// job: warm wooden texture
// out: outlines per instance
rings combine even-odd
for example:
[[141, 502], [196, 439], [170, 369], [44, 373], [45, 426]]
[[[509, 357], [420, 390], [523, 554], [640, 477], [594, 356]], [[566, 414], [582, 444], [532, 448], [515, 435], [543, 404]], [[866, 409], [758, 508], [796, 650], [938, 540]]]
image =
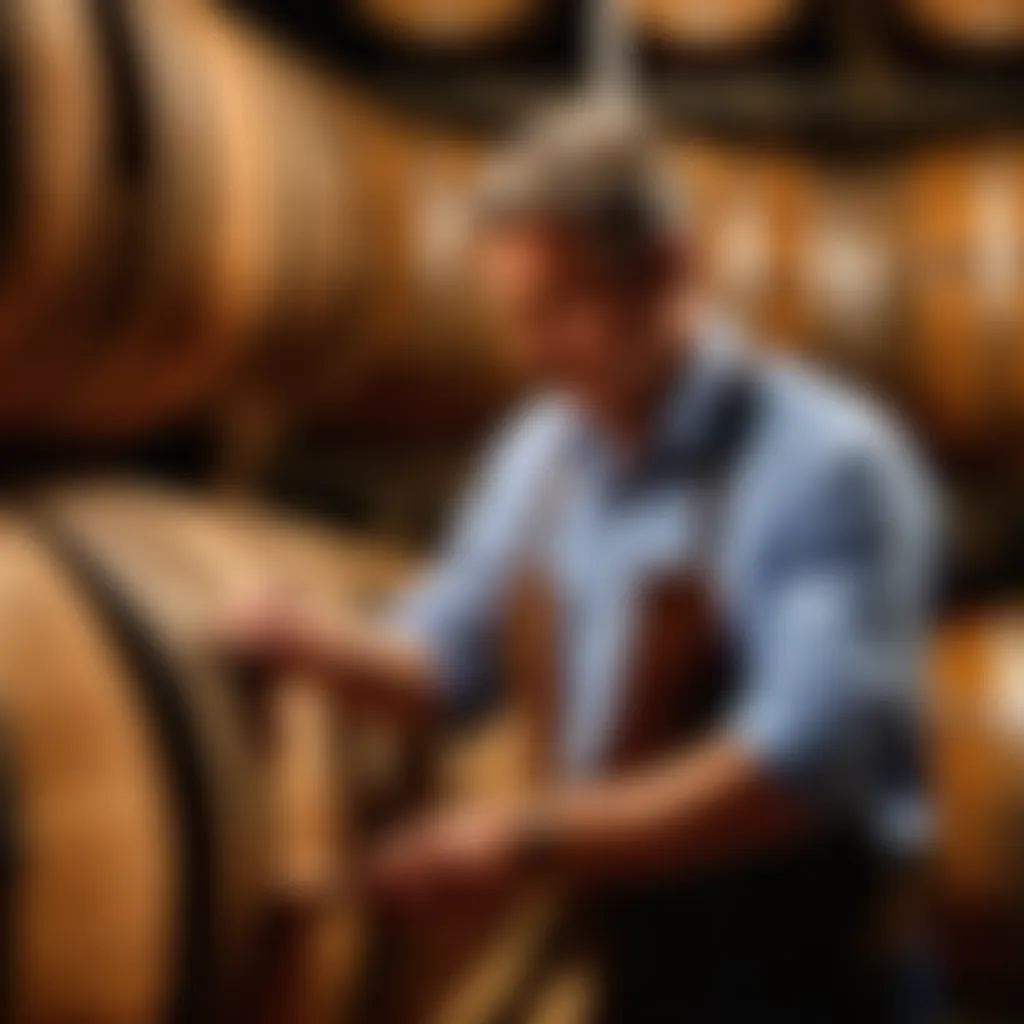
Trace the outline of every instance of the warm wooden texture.
[[897, 402], [938, 452], [955, 458], [995, 451], [1022, 422], [1024, 313], [1024, 153], [1010, 142], [993, 142], [907, 153], [845, 171], [826, 163], [756, 148], [688, 144], [675, 150], [675, 165], [691, 199], [697, 273], [704, 276], [711, 304], [749, 326], [757, 343], [793, 350]]
[[1024, 613], [1018, 607], [984, 610], [957, 618], [942, 629], [933, 648], [933, 697], [935, 720], [933, 760], [940, 813], [940, 866], [943, 894], [952, 901], [995, 908], [1016, 906], [1021, 898], [1019, 865], [1024, 843]]
[[[349, 723], [363, 735], [344, 730], [320, 691], [299, 677], [272, 693], [255, 720], [246, 787], [256, 797], [260, 828], [247, 853], [238, 850], [222, 863], [226, 876], [249, 867], [256, 853], [257, 881], [249, 935], [257, 969], [241, 976], [246, 990], [241, 1020], [278, 1024], [331, 1021], [361, 986], [366, 923], [351, 898], [348, 855], [358, 848], [357, 794], [390, 772], [397, 759], [385, 736], [373, 737], [370, 723]], [[410, 577], [409, 560], [400, 554], [364, 543], [347, 544], [303, 524], [282, 523], [252, 509], [227, 503], [189, 502], [151, 489], [100, 486], [58, 494], [46, 503], [52, 513], [133, 595], [174, 651], [195, 651], [202, 626], [215, 606], [237, 587], [272, 582], [302, 601], [371, 606]], [[504, 928], [493, 930], [470, 918], [450, 919], [402, 938], [400, 960], [377, 965], [392, 980], [368, 1020], [436, 1021], [440, 1024], [485, 1021], [517, 991], [538, 1014], [559, 1014], [563, 1023], [582, 1019], [591, 988], [579, 964], [549, 971], [525, 988], [552, 923], [554, 905], [544, 898], [519, 905]], [[471, 740], [452, 745], [440, 759], [433, 799], [464, 800], [510, 798], [523, 786], [521, 736], [512, 720], [504, 719]], [[207, 685], [225, 685], [225, 679], [213, 676]]]
[[695, 50], [705, 50], [711, 53], [733, 50], [755, 44], [780, 33], [794, 17], [800, 5], [796, 0], [720, 0], [716, 3], [705, 0], [633, 0], [634, 16], [640, 28], [663, 45]]
[[99, 54], [86, 5], [66, 0], [11, 0], [2, 11], [0, 46], [9, 65], [10, 105], [0, 120], [11, 157], [10, 236], [4, 239], [5, 255], [0, 301], [0, 348], [5, 349], [38, 328], [49, 304], [65, 293], [87, 259], [97, 226], [110, 132], [108, 102]]
[[1024, 850], [1024, 614], [1019, 605], [991, 605], [958, 616], [941, 629], [933, 649], [931, 691], [934, 721], [931, 749], [932, 777], [938, 813], [937, 873], [934, 904], [941, 925], [938, 935], [950, 978], [956, 985], [987, 1000], [1001, 992], [1017, 1006], [1020, 976], [1019, 938], [1024, 902], [1020, 865]]
[[902, 385], [905, 340], [899, 319], [900, 292], [897, 171], [890, 162], [843, 171], [835, 167], [813, 169], [806, 184], [811, 193], [798, 251], [799, 271], [807, 312], [808, 347], [830, 368], [877, 391], [893, 393]]
[[816, 185], [810, 166], [789, 155], [779, 152], [693, 145], [677, 149], [672, 159], [689, 198], [694, 233], [696, 269], [708, 286], [710, 300], [760, 332], [767, 344], [801, 348], [808, 343], [810, 314], [806, 283], [806, 244]]
[[965, 3], [961, 0], [903, 0], [905, 10], [924, 33], [945, 44], [985, 52], [995, 52], [1021, 48], [1024, 44], [1024, 9], [1018, 0], [971, 0]]
[[794, 154], [757, 148], [693, 143], [676, 148], [672, 160], [689, 203], [694, 231], [696, 269], [709, 287], [711, 301], [749, 324], [767, 344], [793, 349], [875, 381], [891, 373], [894, 354], [890, 341], [897, 304], [897, 232], [894, 217], [896, 171], [888, 164], [845, 173]]
[[[252, 509], [196, 502], [148, 489], [109, 485], [50, 493], [39, 505], [48, 524], [82, 553], [122, 599], [180, 684], [191, 742], [201, 754], [202, 784], [211, 820], [212, 904], [206, 909], [209, 946], [207, 1010], [215, 1020], [301, 1024], [333, 1021], [356, 994], [365, 926], [348, 884], [356, 830], [352, 796], [361, 783], [332, 700], [311, 680], [294, 677], [261, 693], [245, 690], [208, 644], [209, 623], [229, 594], [260, 581], [287, 588], [300, 600], [327, 603], [345, 615], [345, 605], [375, 600], [409, 572], [397, 556], [347, 546], [300, 524], [282, 524]], [[179, 778], [166, 761], [164, 724], [147, 700], [134, 657], [122, 648], [108, 611], [97, 610], [90, 587], [13, 510], [0, 524], [0, 546], [8, 571], [0, 588], [0, 670], [4, 731], [12, 741], [17, 795], [13, 807], [19, 848], [13, 940], [15, 1021], [44, 1024], [86, 1020], [98, 1024], [144, 1024], [161, 1018], [178, 980], [178, 935], [186, 886], [180, 856]]]
[[472, 192], [482, 170], [487, 146], [471, 138], [429, 131], [368, 105], [351, 117], [348, 129], [356, 159], [352, 169], [360, 220], [367, 242], [360, 261], [360, 292], [345, 330], [346, 345], [322, 374], [303, 412], [334, 422], [373, 431], [408, 436], [427, 429], [436, 435], [486, 421], [515, 387], [515, 375], [478, 305], [473, 276], [470, 215]]
[[127, 1024], [155, 1019], [168, 994], [179, 877], [174, 855], [176, 826], [170, 808], [169, 782], [156, 755], [151, 730], [117, 652], [106, 643], [102, 629], [48, 553], [17, 520], [5, 519], [0, 530], [4, 566], [0, 651], [5, 729], [13, 745], [17, 785], [19, 864], [14, 911], [15, 963], [14, 994], [15, 1020], [42, 1024], [78, 1020]]
[[941, 447], [958, 452], [975, 450], [989, 443], [1005, 423], [1020, 393], [1020, 346], [1024, 333], [1024, 265], [1021, 260], [1024, 245], [1024, 155], [1011, 148], [996, 146], [973, 151], [955, 150], [928, 154], [908, 164], [900, 207], [903, 246], [901, 262], [906, 279], [906, 340], [911, 377], [911, 400], [927, 432]]
[[524, 27], [537, 14], [538, 0], [435, 0], [427, 4], [419, 0], [357, 0], [359, 9], [369, 21], [402, 41], [433, 47], [480, 45]]
[[337, 324], [352, 267], [340, 103], [319, 76], [289, 59], [242, 23], [204, 5], [134, 0], [103, 6], [82, 1], [18, 3], [5, 12], [14, 29], [5, 40], [13, 59], [16, 108], [9, 128], [23, 194], [15, 200], [23, 228], [13, 237], [0, 324], [0, 429], [100, 439], [134, 436], [180, 418], [208, 404], [259, 348], [274, 353], [271, 370], [283, 390], [295, 363], [308, 375], [310, 339], [321, 342]]
[[940, 926], [937, 933], [950, 981], [985, 1000], [1004, 995], [1017, 1007], [1020, 990], [1020, 931], [1024, 913], [1024, 891], [1020, 867], [1024, 851], [1024, 614], [1019, 605], [987, 605], [958, 615], [941, 628], [932, 651], [931, 697], [934, 716], [931, 749], [932, 779], [936, 801], [938, 833], [934, 907]]

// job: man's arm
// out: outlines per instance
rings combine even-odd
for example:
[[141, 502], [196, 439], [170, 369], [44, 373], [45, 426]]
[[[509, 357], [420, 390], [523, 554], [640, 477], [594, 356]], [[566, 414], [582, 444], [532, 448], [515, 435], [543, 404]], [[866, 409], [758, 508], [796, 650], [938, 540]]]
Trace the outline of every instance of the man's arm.
[[548, 795], [521, 814], [516, 841], [524, 861], [549, 859], [551, 867], [575, 880], [589, 882], [672, 873], [705, 864], [716, 863], [771, 847], [792, 837], [806, 822], [805, 810], [766, 771], [742, 744], [728, 737], [716, 737], [660, 765], [622, 777]]
[[[746, 628], [747, 654], [739, 698], [715, 737], [639, 775], [553, 796], [533, 810], [538, 836], [550, 829], [551, 846], [579, 876], [623, 875], [691, 866], [762, 851], [823, 816], [861, 814], [872, 797], [882, 735], [893, 721], [914, 718], [916, 659], [926, 629], [934, 546], [932, 512], [927, 494], [914, 482], [914, 467], [889, 450], [861, 452], [835, 464], [779, 540]], [[909, 721], [904, 741], [914, 743], [913, 724]]]
[[434, 721], [448, 705], [469, 705], [479, 700], [495, 676], [495, 635], [505, 586], [515, 562], [523, 522], [535, 497], [536, 481], [550, 453], [551, 421], [536, 413], [522, 417], [503, 432], [488, 454], [476, 484], [472, 487], [444, 552], [419, 584], [412, 587], [383, 620], [349, 619], [300, 606], [275, 595], [248, 595], [228, 608], [217, 630], [223, 646], [245, 658], [268, 666], [300, 668], [329, 687], [342, 699], [417, 723]]
[[739, 699], [716, 735], [664, 762], [619, 779], [603, 779], [537, 797], [518, 807], [480, 812], [475, 828], [470, 820], [442, 822], [434, 835], [413, 836], [409, 849], [393, 848], [390, 862], [397, 887], [429, 888], [429, 879], [417, 878], [416, 845], [420, 843], [427, 875], [501, 883], [540, 863], [580, 880], [628, 879], [761, 854], [826, 817], [861, 813], [873, 795], [877, 747], [888, 721], [914, 717], [907, 685], [914, 675], [914, 653], [925, 623], [931, 546], [923, 535], [931, 530], [929, 511], [896, 463], [860, 457], [838, 465], [801, 503], [802, 514], [790, 517], [766, 563], [765, 578], [744, 629], [748, 649]]
[[554, 846], [561, 848], [572, 870], [585, 876], [683, 867], [761, 851], [822, 816], [862, 813], [871, 799], [881, 735], [893, 721], [910, 720], [903, 741], [913, 744], [916, 662], [926, 630], [936, 543], [934, 513], [926, 484], [910, 456], [892, 443], [838, 458], [791, 518], [766, 562], [764, 580], [744, 629], [748, 650], [740, 694], [718, 735], [673, 761], [632, 778], [597, 784], [590, 790], [556, 796], [537, 811], [539, 823], [550, 822]]
[[719, 737], [658, 766], [621, 777], [535, 795], [518, 805], [495, 804], [443, 813], [390, 836], [370, 858], [368, 880], [378, 899], [406, 913], [455, 906], [457, 902], [499, 899], [523, 880], [540, 876], [567, 880], [573, 885], [658, 876], [762, 850], [795, 834], [806, 819], [797, 802], [773, 781], [740, 744]]
[[271, 594], [249, 593], [229, 605], [218, 625], [218, 642], [233, 654], [262, 671], [289, 673], [298, 672], [326, 687], [348, 703], [379, 712], [413, 726], [430, 724], [439, 715], [442, 689], [438, 666], [429, 648], [413, 639], [364, 619], [349, 619], [332, 610], [307, 607]]

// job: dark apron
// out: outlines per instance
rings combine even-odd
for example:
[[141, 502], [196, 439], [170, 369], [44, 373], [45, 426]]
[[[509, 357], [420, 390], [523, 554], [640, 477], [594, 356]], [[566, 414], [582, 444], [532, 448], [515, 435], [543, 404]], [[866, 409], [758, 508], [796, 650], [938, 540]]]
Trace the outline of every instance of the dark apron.
[[[643, 1024], [661, 1022], [875, 1022], [889, 1021], [884, 974], [869, 946], [885, 888], [884, 872], [870, 842], [852, 824], [823, 827], [780, 850], [674, 878], [617, 885], [585, 899], [568, 931], [598, 955], [602, 982], [601, 1017], [603, 1024]], [[734, 658], [714, 605], [706, 574], [690, 571], [651, 580], [637, 599], [642, 602], [625, 687], [627, 698], [603, 767], [610, 772], [629, 770], [713, 727], [730, 694]], [[549, 767], [556, 705], [558, 608], [553, 589], [536, 566], [523, 576], [513, 621], [513, 689], [531, 722], [538, 776]], [[712, 549], [733, 469], [756, 417], [756, 391], [752, 379], [742, 375], [722, 409], [714, 446], [675, 471], [699, 482], [708, 496], [706, 549]]]
[[893, 1019], [881, 960], [875, 962], [869, 945], [884, 888], [881, 867], [855, 834], [819, 836], [754, 860], [662, 882], [622, 886], [597, 898], [582, 919], [598, 955], [603, 985], [602, 1020], [610, 1024], [682, 1021], [719, 1022], [776, 1021], [788, 1024], [834, 1022], [873, 1024]]

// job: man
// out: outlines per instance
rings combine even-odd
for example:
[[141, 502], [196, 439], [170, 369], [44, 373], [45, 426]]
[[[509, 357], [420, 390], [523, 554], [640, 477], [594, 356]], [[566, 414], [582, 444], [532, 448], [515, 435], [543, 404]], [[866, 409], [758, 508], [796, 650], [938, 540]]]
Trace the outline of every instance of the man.
[[[541, 375], [547, 389], [500, 434], [445, 556], [382, 631], [315, 621], [267, 603], [237, 609], [228, 626], [232, 642], [264, 657], [303, 662], [332, 680], [343, 700], [374, 703], [421, 725], [479, 703], [495, 685], [503, 628], [523, 566], [540, 567], [547, 578], [553, 636], [547, 650], [550, 750], [555, 782], [513, 806], [449, 812], [393, 838], [376, 857], [373, 879], [382, 897], [402, 907], [503, 893], [534, 872], [556, 872], [607, 897], [600, 924], [610, 941], [608, 1011], [610, 1020], [884, 1020], [895, 1012], [891, 991], [865, 953], [883, 864], [920, 842], [924, 818], [916, 758], [916, 666], [925, 629], [933, 531], [927, 486], [904, 439], [862, 402], [789, 365], [754, 355], [701, 320], [698, 262], [642, 129], [627, 110], [576, 104], [542, 119], [500, 159], [483, 192], [477, 240], [482, 287], [515, 351]], [[684, 674], [714, 692], [687, 743], [671, 742]], [[668, 601], [648, 601], [654, 581], [689, 581]], [[623, 721], [639, 720], [632, 748]]]

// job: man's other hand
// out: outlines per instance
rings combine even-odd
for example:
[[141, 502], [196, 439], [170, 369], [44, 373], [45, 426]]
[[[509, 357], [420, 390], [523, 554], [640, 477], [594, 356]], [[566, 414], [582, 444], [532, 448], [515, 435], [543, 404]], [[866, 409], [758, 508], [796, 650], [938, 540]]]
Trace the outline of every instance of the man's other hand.
[[500, 906], [516, 887], [522, 873], [519, 834], [515, 816], [505, 809], [474, 808], [443, 813], [402, 830], [382, 843], [369, 857], [368, 880], [371, 894], [387, 910], [400, 915], [414, 915], [420, 913], [485, 911]]
[[270, 667], [316, 663], [341, 642], [341, 623], [333, 623], [329, 630], [322, 618], [279, 591], [266, 588], [244, 592], [227, 601], [214, 624], [214, 640], [221, 649], [243, 662]]

